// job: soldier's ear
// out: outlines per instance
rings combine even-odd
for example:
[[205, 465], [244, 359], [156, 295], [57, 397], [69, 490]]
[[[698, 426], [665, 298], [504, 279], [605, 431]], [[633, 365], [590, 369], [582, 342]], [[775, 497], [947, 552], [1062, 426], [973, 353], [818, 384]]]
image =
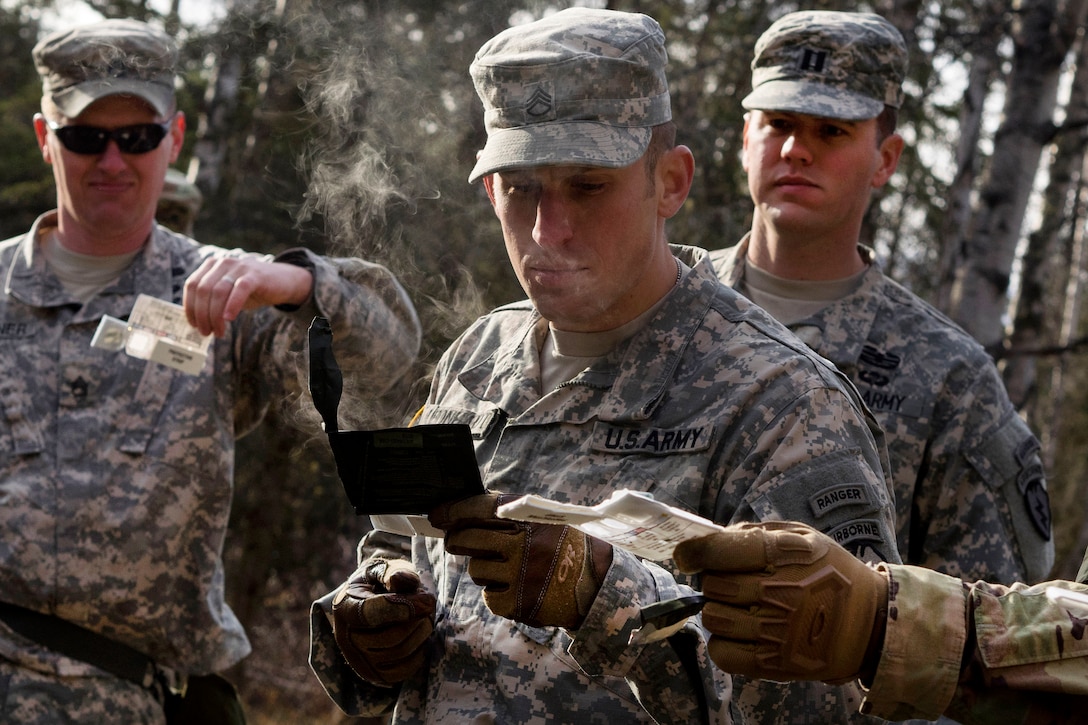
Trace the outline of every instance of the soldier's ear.
[[690, 148], [679, 144], [659, 157], [655, 174], [659, 190], [658, 213], [661, 218], [670, 218], [678, 212], [687, 198], [693, 181], [694, 171], [694, 158]]
[[481, 177], [481, 181], [485, 189], [489, 199], [493, 207], [495, 206], [495, 199], [493, 186], [494, 186], [494, 174], [487, 174]]
[[874, 175], [871, 183], [873, 188], [878, 188], [884, 185], [891, 177], [895, 171], [905, 145], [903, 137], [896, 132], [886, 137], [880, 144], [879, 151], [881, 162]]
[[41, 113], [36, 113], [33, 118], [33, 125], [39, 148], [46, 163], [51, 165], [53, 164], [52, 153], [48, 143], [48, 134], [49, 132], [46, 120]]

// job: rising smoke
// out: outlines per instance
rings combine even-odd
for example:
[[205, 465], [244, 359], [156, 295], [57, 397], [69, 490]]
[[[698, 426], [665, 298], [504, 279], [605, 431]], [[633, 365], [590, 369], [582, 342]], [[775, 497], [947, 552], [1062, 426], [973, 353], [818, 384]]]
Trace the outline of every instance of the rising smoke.
[[[480, 115], [467, 73], [467, 61], [448, 75], [452, 93], [473, 103], [450, 104], [448, 96], [425, 90], [434, 87], [434, 77], [422, 78], [421, 74], [434, 72], [437, 59], [420, 58], [417, 52], [437, 49], [411, 47], [414, 18], [407, 14], [371, 9], [378, 4], [314, 3], [305, 14], [285, 20], [292, 46], [307, 51], [291, 62], [314, 64], [313, 72], [301, 80], [299, 89], [313, 122], [305, 154], [299, 160], [309, 184], [298, 216], [299, 222], [321, 221], [329, 253], [377, 261], [393, 269], [410, 294], [425, 328], [421, 363], [390, 398], [395, 410], [375, 411], [371, 401], [347, 399], [353, 389], [346, 380], [342, 410], [368, 411], [359, 422], [381, 419], [405, 421], [424, 400], [433, 363], [451, 339], [484, 310], [483, 294], [475, 279], [474, 260], [462, 257], [451, 240], [454, 229], [473, 228], [473, 223], [447, 221], [455, 214], [490, 220], [486, 241], [502, 254], [501, 240], [485, 197], [469, 188], [465, 180], [472, 161], [439, 151], [442, 138], [457, 138], [472, 130], [472, 115]], [[468, 196], [469, 204], [450, 201]]]

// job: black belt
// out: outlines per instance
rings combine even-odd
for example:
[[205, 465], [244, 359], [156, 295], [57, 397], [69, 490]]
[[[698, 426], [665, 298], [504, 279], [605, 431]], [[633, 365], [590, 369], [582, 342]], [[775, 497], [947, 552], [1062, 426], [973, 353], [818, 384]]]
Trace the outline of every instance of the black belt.
[[11, 629], [24, 637], [65, 656], [93, 665], [118, 677], [149, 688], [154, 680], [156, 669], [154, 662], [151, 658], [124, 644], [57, 617], [0, 601], [0, 619]]

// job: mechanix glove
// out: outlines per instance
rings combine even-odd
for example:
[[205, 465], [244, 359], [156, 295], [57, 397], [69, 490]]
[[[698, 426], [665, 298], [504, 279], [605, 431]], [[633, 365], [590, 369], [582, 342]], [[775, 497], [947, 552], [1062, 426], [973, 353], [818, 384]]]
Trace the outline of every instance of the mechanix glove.
[[484, 588], [484, 602], [494, 614], [533, 626], [554, 626], [577, 630], [593, 603], [612, 561], [612, 545], [567, 526], [521, 522], [497, 518], [495, 512], [499, 505], [514, 500], [520, 496], [489, 493], [438, 507], [428, 516], [431, 524], [445, 531], [445, 547], [448, 552], [469, 557], [468, 572], [473, 581]]
[[335, 596], [332, 607], [332, 622], [335, 639], [345, 659], [360, 678], [375, 685], [390, 687], [404, 681], [422, 667], [425, 657], [425, 645], [432, 632], [437, 602], [433, 595], [421, 590], [419, 576], [409, 562], [401, 560], [388, 561], [376, 558], [365, 561], [352, 575]]
[[702, 611], [702, 624], [712, 633], [707, 649], [712, 660], [725, 672], [772, 680], [818, 680], [837, 685], [861, 677], [870, 681], [880, 654], [885, 629], [889, 583], [885, 575], [858, 560], [826, 535], [801, 523], [771, 522], [729, 526], [727, 531], [680, 543], [673, 553], [677, 567], [684, 573], [702, 573], [702, 586], [707, 602]]

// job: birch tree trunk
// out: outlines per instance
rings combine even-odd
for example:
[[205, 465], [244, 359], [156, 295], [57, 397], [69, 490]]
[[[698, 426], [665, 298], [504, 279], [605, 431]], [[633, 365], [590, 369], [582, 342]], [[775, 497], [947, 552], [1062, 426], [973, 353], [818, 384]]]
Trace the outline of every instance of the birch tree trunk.
[[[1061, 443], [1075, 450], [1081, 446], [1076, 437], [1068, 435], [1079, 423], [1067, 423], [1067, 416], [1075, 418], [1076, 411], [1069, 410], [1083, 399], [1083, 375], [1076, 374], [1084, 359], [1072, 351], [1061, 353], [1051, 370], [1049, 395], [1036, 423], [1042, 445], [1042, 456], [1045, 469], [1049, 472], [1056, 471]], [[1059, 350], [1072, 350], [1083, 327], [1081, 323], [1085, 280], [1088, 275], [1088, 230], [1086, 226], [1088, 214], [1088, 168], [1082, 165], [1076, 197], [1072, 238], [1068, 249], [1066, 287], [1058, 343]], [[1088, 516], [1084, 516], [1083, 469], [1082, 465], [1061, 479], [1051, 479], [1050, 487], [1054, 510], [1067, 512], [1064, 519], [1055, 522], [1055, 536], [1059, 542], [1071, 537], [1071, 544], [1061, 549], [1053, 571], [1055, 576], [1071, 579], [1077, 574], [1082, 555], [1088, 545]], [[1066, 399], [1072, 397], [1073, 405], [1066, 405]], [[1070, 527], [1074, 531], [1070, 537], [1065, 533]]]
[[1060, 8], [1055, 0], [1023, 0], [1014, 3], [1014, 60], [1007, 86], [1003, 120], [995, 136], [993, 154], [956, 271], [950, 313], [955, 320], [992, 352], [1002, 350], [1010, 280], [1023, 221], [1044, 145], [1050, 139], [1062, 63], [1083, 19], [1087, 0], [1071, 0]]
[[947, 191], [948, 209], [936, 236], [940, 245], [938, 269], [939, 273], [935, 303], [938, 309], [951, 310], [957, 263], [963, 256], [971, 212], [971, 195], [980, 169], [979, 144], [982, 134], [986, 98], [990, 87], [999, 72], [998, 46], [1003, 35], [1006, 16], [1004, 0], [993, 1], [981, 12], [978, 32], [968, 43], [972, 58], [960, 113], [958, 126], [960, 131], [955, 156], [955, 175]]
[[[187, 176], [194, 181], [208, 199], [219, 193], [223, 177], [223, 165], [227, 156], [231, 141], [230, 119], [237, 109], [242, 85], [243, 64], [236, 48], [223, 47], [209, 52], [206, 61], [209, 71], [209, 79], [204, 98], [204, 110], [199, 116]], [[239, 0], [226, 0], [227, 15], [234, 12]]]
[[165, 18], [165, 29], [168, 34], [176, 36], [180, 26], [180, 0], [171, 0], [170, 9]]
[[[1055, 341], [1062, 326], [1061, 314], [1071, 267], [1069, 247], [1072, 243], [1079, 178], [1084, 166], [1084, 124], [1088, 117], [1088, 44], [1081, 39], [1077, 45], [1075, 72], [1066, 111], [1066, 122], [1057, 131], [1056, 143], [1052, 146], [1048, 167], [1048, 183], [1044, 191], [1040, 225], [1029, 237], [1022, 263], [1020, 291], [1015, 305], [1010, 345], [1003, 373], [1010, 397], [1018, 409], [1023, 410], [1035, 404], [1037, 357], [1031, 352]], [[1052, 390], [1051, 395], [1061, 395], [1060, 390]], [[1048, 314], [1048, 310], [1057, 310], [1058, 314]], [[1030, 416], [1045, 425], [1046, 421]]]

